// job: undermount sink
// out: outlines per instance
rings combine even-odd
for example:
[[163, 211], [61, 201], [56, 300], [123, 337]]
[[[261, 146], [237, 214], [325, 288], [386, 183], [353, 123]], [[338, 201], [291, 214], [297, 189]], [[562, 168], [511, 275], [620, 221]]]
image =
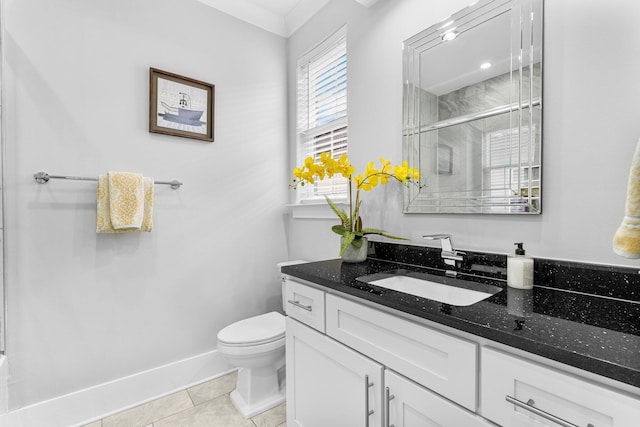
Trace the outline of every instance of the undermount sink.
[[356, 280], [380, 287], [440, 302], [454, 306], [469, 306], [485, 299], [501, 291], [500, 287], [448, 277], [438, 276], [406, 270], [394, 270], [391, 271], [358, 277]]

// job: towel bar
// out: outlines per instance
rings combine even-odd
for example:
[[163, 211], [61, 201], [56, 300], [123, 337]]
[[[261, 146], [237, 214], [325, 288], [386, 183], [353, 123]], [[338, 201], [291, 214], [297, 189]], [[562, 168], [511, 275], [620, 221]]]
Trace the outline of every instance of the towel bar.
[[[49, 175], [48, 173], [40, 171], [34, 174], [35, 181], [40, 184], [45, 184], [51, 179], [59, 179], [78, 180], [93, 181], [97, 181], [97, 178], [76, 176], [69, 176]], [[171, 181], [154, 181], [154, 184], [159, 184], [170, 185], [172, 189], [179, 189], [183, 184], [182, 182], [175, 180]]]

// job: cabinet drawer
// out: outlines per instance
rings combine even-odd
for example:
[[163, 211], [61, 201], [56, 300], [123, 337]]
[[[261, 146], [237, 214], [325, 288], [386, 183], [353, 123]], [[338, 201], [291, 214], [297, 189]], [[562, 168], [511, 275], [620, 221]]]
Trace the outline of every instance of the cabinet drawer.
[[324, 333], [325, 331], [325, 292], [286, 278], [285, 283], [285, 288], [286, 314], [315, 329]]
[[[629, 396], [538, 364], [533, 362], [524, 360], [490, 348], [483, 348], [481, 354], [481, 415], [503, 426], [549, 426], [568, 425], [601, 427], [610, 426], [616, 427], [637, 426], [640, 418], [640, 401]], [[507, 396], [530, 405], [563, 420], [568, 424], [552, 421], [506, 400]]]
[[477, 401], [477, 344], [467, 341], [410, 321], [368, 307], [333, 295], [326, 295], [327, 334], [405, 376], [472, 411], [476, 411]]

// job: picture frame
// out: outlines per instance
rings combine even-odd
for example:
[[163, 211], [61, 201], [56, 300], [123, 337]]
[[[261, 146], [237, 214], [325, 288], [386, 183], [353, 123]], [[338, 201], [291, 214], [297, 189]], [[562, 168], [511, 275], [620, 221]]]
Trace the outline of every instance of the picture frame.
[[215, 85], [154, 68], [150, 68], [150, 83], [149, 120], [149, 132], [188, 138], [210, 142], [214, 142], [214, 109]]

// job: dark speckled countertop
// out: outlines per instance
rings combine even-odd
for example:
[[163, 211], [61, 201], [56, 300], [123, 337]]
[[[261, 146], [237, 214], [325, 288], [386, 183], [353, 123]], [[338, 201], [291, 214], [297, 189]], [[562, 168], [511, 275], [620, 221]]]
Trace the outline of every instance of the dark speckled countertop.
[[506, 256], [468, 252], [465, 264], [458, 267], [459, 277], [501, 287], [502, 291], [482, 301], [466, 307], [453, 306], [360, 282], [358, 277], [396, 269], [406, 269], [444, 277], [444, 265], [439, 258], [439, 249], [382, 243], [373, 243], [368, 260], [362, 263], [350, 264], [337, 259], [282, 267], [283, 273], [350, 295], [541, 356], [640, 388], [640, 273], [635, 269], [539, 259], [535, 259], [535, 285], [533, 290], [512, 289], [506, 286]]

